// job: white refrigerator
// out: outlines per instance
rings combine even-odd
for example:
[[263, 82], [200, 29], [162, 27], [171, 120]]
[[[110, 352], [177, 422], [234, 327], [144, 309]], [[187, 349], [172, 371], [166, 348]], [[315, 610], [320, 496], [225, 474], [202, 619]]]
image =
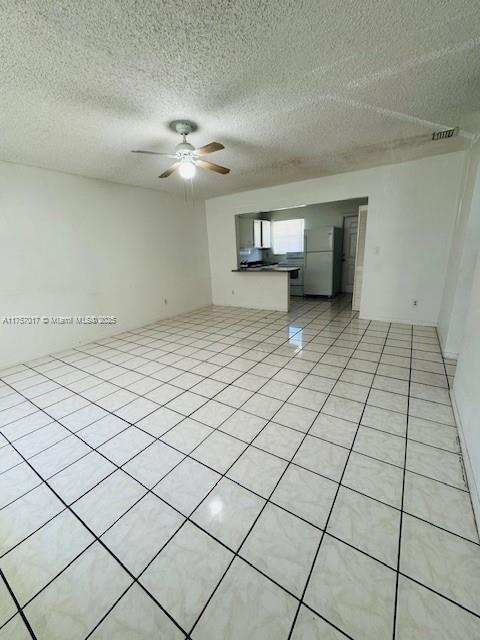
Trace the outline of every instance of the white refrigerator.
[[341, 283], [342, 229], [337, 227], [324, 227], [306, 231], [304, 241], [305, 262], [304, 281], [304, 295], [311, 295], [332, 296], [340, 292]]

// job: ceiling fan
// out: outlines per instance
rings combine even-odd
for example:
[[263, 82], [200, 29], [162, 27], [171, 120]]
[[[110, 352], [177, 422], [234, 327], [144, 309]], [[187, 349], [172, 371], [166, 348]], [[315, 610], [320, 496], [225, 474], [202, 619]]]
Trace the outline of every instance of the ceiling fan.
[[159, 178], [167, 178], [178, 169], [182, 178], [186, 179], [190, 179], [195, 176], [197, 167], [215, 172], [224, 175], [229, 173], [230, 169], [210, 162], [202, 159], [202, 156], [224, 149], [224, 145], [217, 142], [212, 142], [197, 149], [187, 141], [186, 136], [197, 129], [197, 125], [191, 121], [185, 120], [175, 120], [168, 126], [182, 136], [183, 140], [175, 148], [174, 154], [164, 153], [146, 150], [134, 150], [131, 152], [164, 156], [177, 160], [170, 167], [159, 176]]

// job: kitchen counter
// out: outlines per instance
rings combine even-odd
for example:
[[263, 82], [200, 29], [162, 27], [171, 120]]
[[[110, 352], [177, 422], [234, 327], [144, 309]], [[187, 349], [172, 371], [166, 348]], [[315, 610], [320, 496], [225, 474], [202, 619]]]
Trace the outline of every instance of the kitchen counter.
[[297, 281], [300, 271], [298, 266], [275, 263], [265, 264], [259, 263], [239, 268], [231, 269], [228, 277], [231, 294], [231, 303], [235, 306], [264, 309], [269, 308], [276, 311], [289, 312], [289, 296], [291, 283]]
[[251, 273], [272, 272], [298, 272], [300, 267], [292, 267], [270, 266], [264, 266], [262, 267], [248, 267], [244, 269], [233, 269], [232, 272], [245, 273]]

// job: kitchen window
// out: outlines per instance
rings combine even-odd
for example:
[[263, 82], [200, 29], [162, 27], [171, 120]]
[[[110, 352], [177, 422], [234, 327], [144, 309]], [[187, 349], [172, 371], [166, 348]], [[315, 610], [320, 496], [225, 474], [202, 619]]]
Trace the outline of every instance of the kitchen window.
[[284, 254], [294, 252], [303, 252], [304, 248], [304, 219], [294, 219], [290, 220], [280, 220], [272, 222], [272, 245], [274, 254]]

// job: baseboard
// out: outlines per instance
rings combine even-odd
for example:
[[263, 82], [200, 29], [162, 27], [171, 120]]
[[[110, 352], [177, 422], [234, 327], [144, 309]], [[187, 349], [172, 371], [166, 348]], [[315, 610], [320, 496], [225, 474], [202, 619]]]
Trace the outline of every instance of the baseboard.
[[288, 308], [279, 308], [278, 305], [266, 305], [265, 303], [253, 304], [249, 302], [241, 303], [225, 302], [213, 301], [213, 306], [229, 307], [238, 308], [243, 308], [253, 310], [276, 311], [280, 313], [288, 313]]
[[280, 313], [288, 313], [289, 309], [287, 308], [280, 308], [277, 306], [270, 306], [261, 304], [257, 305], [249, 304], [224, 304], [220, 306], [226, 306], [239, 308], [243, 308], [251, 310], [268, 311], [274, 311]]
[[445, 359], [452, 359], [457, 360], [459, 354], [457, 353], [451, 352], [444, 350], [443, 343], [443, 338], [440, 326], [438, 326], [437, 329], [437, 334], [442, 354]]
[[126, 332], [133, 331], [142, 327], [151, 325], [164, 320], [169, 320], [179, 315], [188, 314], [212, 306], [211, 299], [200, 306], [188, 306], [182, 310], [177, 310], [162, 316], [157, 316], [149, 320], [140, 321], [133, 324], [129, 324], [121, 328], [116, 325], [102, 325], [106, 328], [116, 329], [113, 332], [105, 331], [105, 333], [98, 334], [91, 336], [83, 336], [77, 340], [73, 340], [62, 346], [57, 345], [50, 347], [47, 352], [42, 351], [38, 353], [23, 357], [21, 360], [8, 360], [0, 363], [0, 370], [5, 376], [5, 371], [46, 357], [54, 357], [60, 354], [89, 344], [100, 340], [111, 339]]
[[442, 354], [445, 359], [450, 359], [457, 360], [458, 358], [458, 353], [448, 352], [442, 350]]
[[359, 318], [362, 320], [373, 321], [377, 321], [389, 323], [394, 323], [412, 325], [422, 326], [429, 327], [437, 327], [436, 321], [431, 320], [431, 321], [415, 319], [415, 320], [404, 318], [396, 318], [380, 316], [381, 315], [365, 317], [359, 313]]
[[480, 531], [480, 491], [475, 479], [471, 462], [465, 440], [463, 428], [453, 389], [451, 389], [450, 394], [454, 415], [456, 422], [459, 436], [460, 444], [467, 484], [470, 492], [471, 500], [475, 519], [477, 527], [477, 531]]

